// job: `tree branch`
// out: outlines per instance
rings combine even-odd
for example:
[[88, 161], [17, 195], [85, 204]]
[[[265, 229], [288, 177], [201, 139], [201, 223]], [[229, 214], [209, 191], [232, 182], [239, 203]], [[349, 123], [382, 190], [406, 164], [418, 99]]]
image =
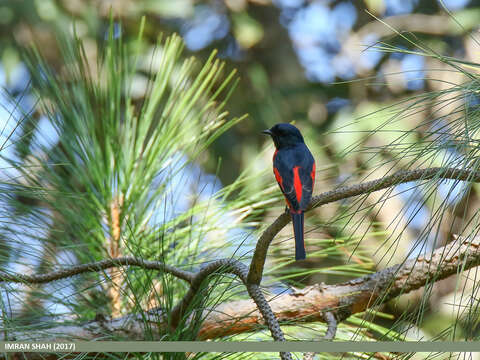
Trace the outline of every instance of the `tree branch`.
[[110, 268], [122, 266], [137, 266], [145, 269], [156, 270], [163, 272], [168, 273], [189, 283], [192, 283], [194, 275], [193, 273], [170, 266], [158, 261], [150, 261], [139, 258], [126, 256], [126, 257], [113, 258], [91, 263], [73, 266], [67, 269], [63, 269], [43, 274], [28, 275], [15, 273], [10, 273], [0, 270], [0, 282], [8, 282], [19, 283], [36, 284], [47, 283], [53, 281], [71, 277], [80, 274], [90, 272], [98, 272]]
[[[0, 282], [9, 282], [35, 284], [40, 284], [71, 277], [85, 272], [96, 272], [119, 266], [137, 266], [147, 269], [157, 270], [171, 274], [190, 283], [190, 288], [187, 293], [173, 309], [171, 315], [172, 326], [176, 327], [194, 298], [203, 282], [214, 273], [219, 274], [232, 273], [239, 277], [245, 285], [250, 296], [258, 308], [271, 332], [274, 341], [286, 341], [279, 324], [258, 285], [246, 283], [248, 268], [242, 263], [233, 259], [223, 259], [212, 262], [196, 273], [181, 270], [157, 261], [148, 261], [133, 257], [120, 257], [87, 264], [80, 265], [40, 275], [9, 274], [0, 272]], [[87, 326], [90, 330], [86, 333], [92, 332], [108, 328], [114, 333], [117, 325], [122, 327], [131, 322], [135, 323], [145, 319], [149, 322], [167, 324], [165, 315], [161, 309], [154, 309], [149, 311], [145, 317], [126, 317], [113, 320], [107, 327], [105, 319], [97, 319], [97, 324], [91, 323]], [[292, 360], [290, 353], [280, 352], [281, 360]], [[77, 326], [72, 328], [77, 335], [85, 334], [85, 330], [79, 331]], [[122, 330], [121, 334], [130, 334], [128, 327]], [[141, 324], [136, 324], [133, 328], [138, 329]], [[61, 327], [62, 332], [67, 331]]]
[[[212, 310], [205, 310], [204, 322], [198, 335], [202, 339], [214, 338], [253, 330], [263, 319], [269, 328], [275, 341], [285, 341], [278, 321], [326, 321], [329, 325], [326, 337], [334, 336], [336, 323], [346, 319], [351, 315], [423, 286], [428, 282], [442, 279], [456, 273], [460, 267], [464, 270], [480, 264], [479, 238], [472, 241], [462, 240], [459, 247], [455, 242], [433, 252], [430, 258], [420, 257], [367, 276], [336, 285], [314, 285], [294, 293], [279, 296], [268, 302], [259, 288], [268, 247], [273, 237], [291, 220], [287, 213], [282, 213], [263, 233], [257, 244], [249, 271], [245, 265], [234, 259], [224, 259], [213, 262], [195, 274], [159, 262], [127, 257], [100, 261], [95, 263], [76, 266], [42, 275], [29, 275], [0, 273], [0, 282], [44, 283], [87, 272], [94, 272], [117, 266], [135, 266], [167, 272], [190, 283], [190, 290], [174, 309], [172, 314], [174, 325], [182, 318], [204, 280], [213, 273], [232, 273], [239, 277], [245, 285], [252, 299], [223, 304]], [[147, 312], [109, 320], [101, 318], [83, 325], [63, 326], [41, 330], [38, 334], [33, 330], [25, 334], [12, 335], [17, 339], [34, 339], [40, 332], [42, 340], [47, 336], [51, 342], [59, 338], [80, 339], [94, 339], [100, 336], [104, 337], [106, 332], [118, 337], [143, 340], [145, 321], [157, 325], [151, 336], [160, 338], [167, 330], [169, 316], [161, 309], [154, 309]], [[351, 186], [341, 187], [314, 197], [307, 211], [327, 203], [380, 190], [399, 184], [417, 180], [448, 179], [480, 181], [480, 173], [457, 169], [430, 168], [411, 171], [401, 171], [383, 178]], [[290, 353], [280, 353], [282, 359], [291, 359]]]
[[[324, 319], [327, 324], [327, 330], [323, 338], [323, 340], [333, 340], [336, 334], [338, 324], [334, 314], [329, 311], [324, 313]], [[317, 353], [313, 352], [307, 352], [303, 354], [303, 360], [314, 360], [315, 354]]]
[[[431, 282], [435, 282], [471, 268], [480, 265], [480, 236], [472, 240], [460, 238], [445, 246], [437, 249], [428, 256], [410, 259], [401, 264], [390, 267], [375, 273], [335, 285], [318, 285], [310, 286], [292, 293], [277, 296], [269, 302], [272, 309], [279, 321], [304, 322], [320, 321], [329, 323], [328, 313], [333, 314], [337, 322], [341, 322], [353, 314], [365, 311], [369, 308], [386, 302], [402, 294], [406, 294]], [[220, 305], [205, 321], [200, 332], [200, 337], [206, 339], [254, 330], [259, 314], [254, 311], [254, 307], [248, 300], [243, 300]]]
[[[204, 281], [212, 274], [220, 274], [231, 273], [239, 277], [246, 287], [249, 294], [270, 330], [272, 336], [275, 341], [286, 341], [277, 319], [273, 313], [259, 286], [255, 284], [248, 284], [247, 281], [248, 268], [242, 263], [233, 259], [220, 259], [209, 264], [199, 271], [193, 278], [190, 288], [187, 293], [173, 309], [171, 315], [171, 321], [174, 328], [178, 326], [180, 320], [185, 314], [186, 309], [190, 306], [194, 298]], [[291, 353], [280, 352], [280, 356], [282, 360], [292, 360]]]
[[[276, 296], [268, 302], [275, 318], [289, 323], [296, 322], [328, 322], [328, 313], [333, 314], [338, 322], [345, 320], [352, 314], [362, 312], [369, 308], [386, 302], [400, 295], [417, 289], [425, 285], [480, 265], [480, 236], [471, 240], [460, 238], [445, 246], [437, 249], [429, 256], [416, 258], [369, 275], [335, 285], [314, 285], [292, 293]], [[152, 323], [149, 332], [152, 339], [160, 339], [168, 328], [167, 314], [161, 309], [155, 309], [143, 313], [131, 314], [120, 318], [112, 319], [100, 318], [82, 325], [63, 325], [48, 329], [35, 330], [31, 329], [27, 332], [9, 332], [9, 339], [53, 341], [70, 340], [92, 340], [101, 337], [107, 340], [109, 336], [113, 338], [127, 338], [131, 340], [145, 340], [145, 322]], [[214, 309], [204, 310], [204, 321], [198, 335], [200, 339], [212, 339], [257, 330], [264, 318], [253, 300], [239, 300], [221, 304]]]
[[[476, 182], [480, 182], [480, 171], [472, 171], [460, 169], [448, 168], [429, 168], [425, 169], [419, 169], [410, 171], [406, 170], [399, 171], [391, 175], [375, 180], [350, 186], [345, 186], [323, 193], [312, 198], [310, 205], [306, 211], [310, 210], [325, 204], [356, 196], [361, 195], [388, 188], [392, 186], [418, 180], [428, 180], [436, 178], [441, 179], [452, 179]], [[269, 245], [275, 236], [291, 221], [290, 216], [286, 213], [282, 213], [262, 234], [258, 240], [250, 266], [247, 283], [256, 284], [260, 284], [263, 274], [264, 266]]]
[[328, 325], [326, 333], [323, 339], [326, 340], [333, 340], [335, 336], [337, 329], [337, 324], [338, 324], [337, 320], [335, 316], [332, 312], [327, 312], [324, 314], [324, 318]]

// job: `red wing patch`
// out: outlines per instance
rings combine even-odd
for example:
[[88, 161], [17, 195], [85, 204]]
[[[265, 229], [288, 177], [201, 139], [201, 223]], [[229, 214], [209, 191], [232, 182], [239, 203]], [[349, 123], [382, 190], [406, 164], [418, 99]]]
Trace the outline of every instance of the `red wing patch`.
[[303, 188], [302, 190], [302, 185], [299, 174], [298, 172], [300, 167], [298, 166], [297, 166], [293, 168], [294, 178], [294, 185], [295, 193], [298, 203], [302, 202], [301, 201], [302, 195]]
[[315, 180], [316, 166], [314, 161], [312, 168], [311, 174], [312, 182], [312, 191], [315, 183]]
[[278, 170], [274, 167], [274, 174], [276, 179], [282, 190], [283, 190], [283, 180]]
[[[274, 171], [275, 177], [279, 185], [282, 190], [283, 191], [284, 191], [283, 184], [283, 180], [278, 170], [274, 167]], [[285, 200], [287, 205], [291, 210], [292, 206], [289, 200], [285, 197]], [[274, 157], [276, 154], [275, 152], [275, 154]]]

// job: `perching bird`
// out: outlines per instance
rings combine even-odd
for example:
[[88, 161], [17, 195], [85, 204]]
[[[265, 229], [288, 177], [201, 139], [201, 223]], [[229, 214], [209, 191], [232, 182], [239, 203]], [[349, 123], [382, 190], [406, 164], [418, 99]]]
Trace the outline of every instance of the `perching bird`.
[[315, 162], [311, 153], [305, 144], [302, 136], [300, 132], [295, 126], [285, 123], [280, 123], [267, 130], [261, 132], [270, 135], [275, 143], [276, 150], [273, 156], [273, 168], [276, 179], [285, 198], [292, 218], [295, 241], [295, 259], [300, 260], [305, 259], [306, 255], [304, 243], [304, 213], [311, 200], [315, 178]]

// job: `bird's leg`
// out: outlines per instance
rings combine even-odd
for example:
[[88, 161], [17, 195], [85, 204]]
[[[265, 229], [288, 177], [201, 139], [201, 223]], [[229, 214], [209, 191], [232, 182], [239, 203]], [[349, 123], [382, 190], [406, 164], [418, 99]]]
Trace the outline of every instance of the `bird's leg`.
[[289, 214], [290, 212], [290, 210], [287, 204], [285, 207], [285, 213]]

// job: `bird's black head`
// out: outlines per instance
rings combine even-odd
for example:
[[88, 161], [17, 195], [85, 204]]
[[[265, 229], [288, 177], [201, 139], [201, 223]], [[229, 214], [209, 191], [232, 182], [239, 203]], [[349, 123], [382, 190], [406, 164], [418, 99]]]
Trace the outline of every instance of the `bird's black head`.
[[275, 125], [271, 128], [267, 130], [262, 131], [262, 133], [267, 134], [271, 136], [277, 149], [296, 145], [300, 143], [304, 143], [303, 137], [298, 129], [294, 126], [290, 124], [286, 123], [280, 123]]

